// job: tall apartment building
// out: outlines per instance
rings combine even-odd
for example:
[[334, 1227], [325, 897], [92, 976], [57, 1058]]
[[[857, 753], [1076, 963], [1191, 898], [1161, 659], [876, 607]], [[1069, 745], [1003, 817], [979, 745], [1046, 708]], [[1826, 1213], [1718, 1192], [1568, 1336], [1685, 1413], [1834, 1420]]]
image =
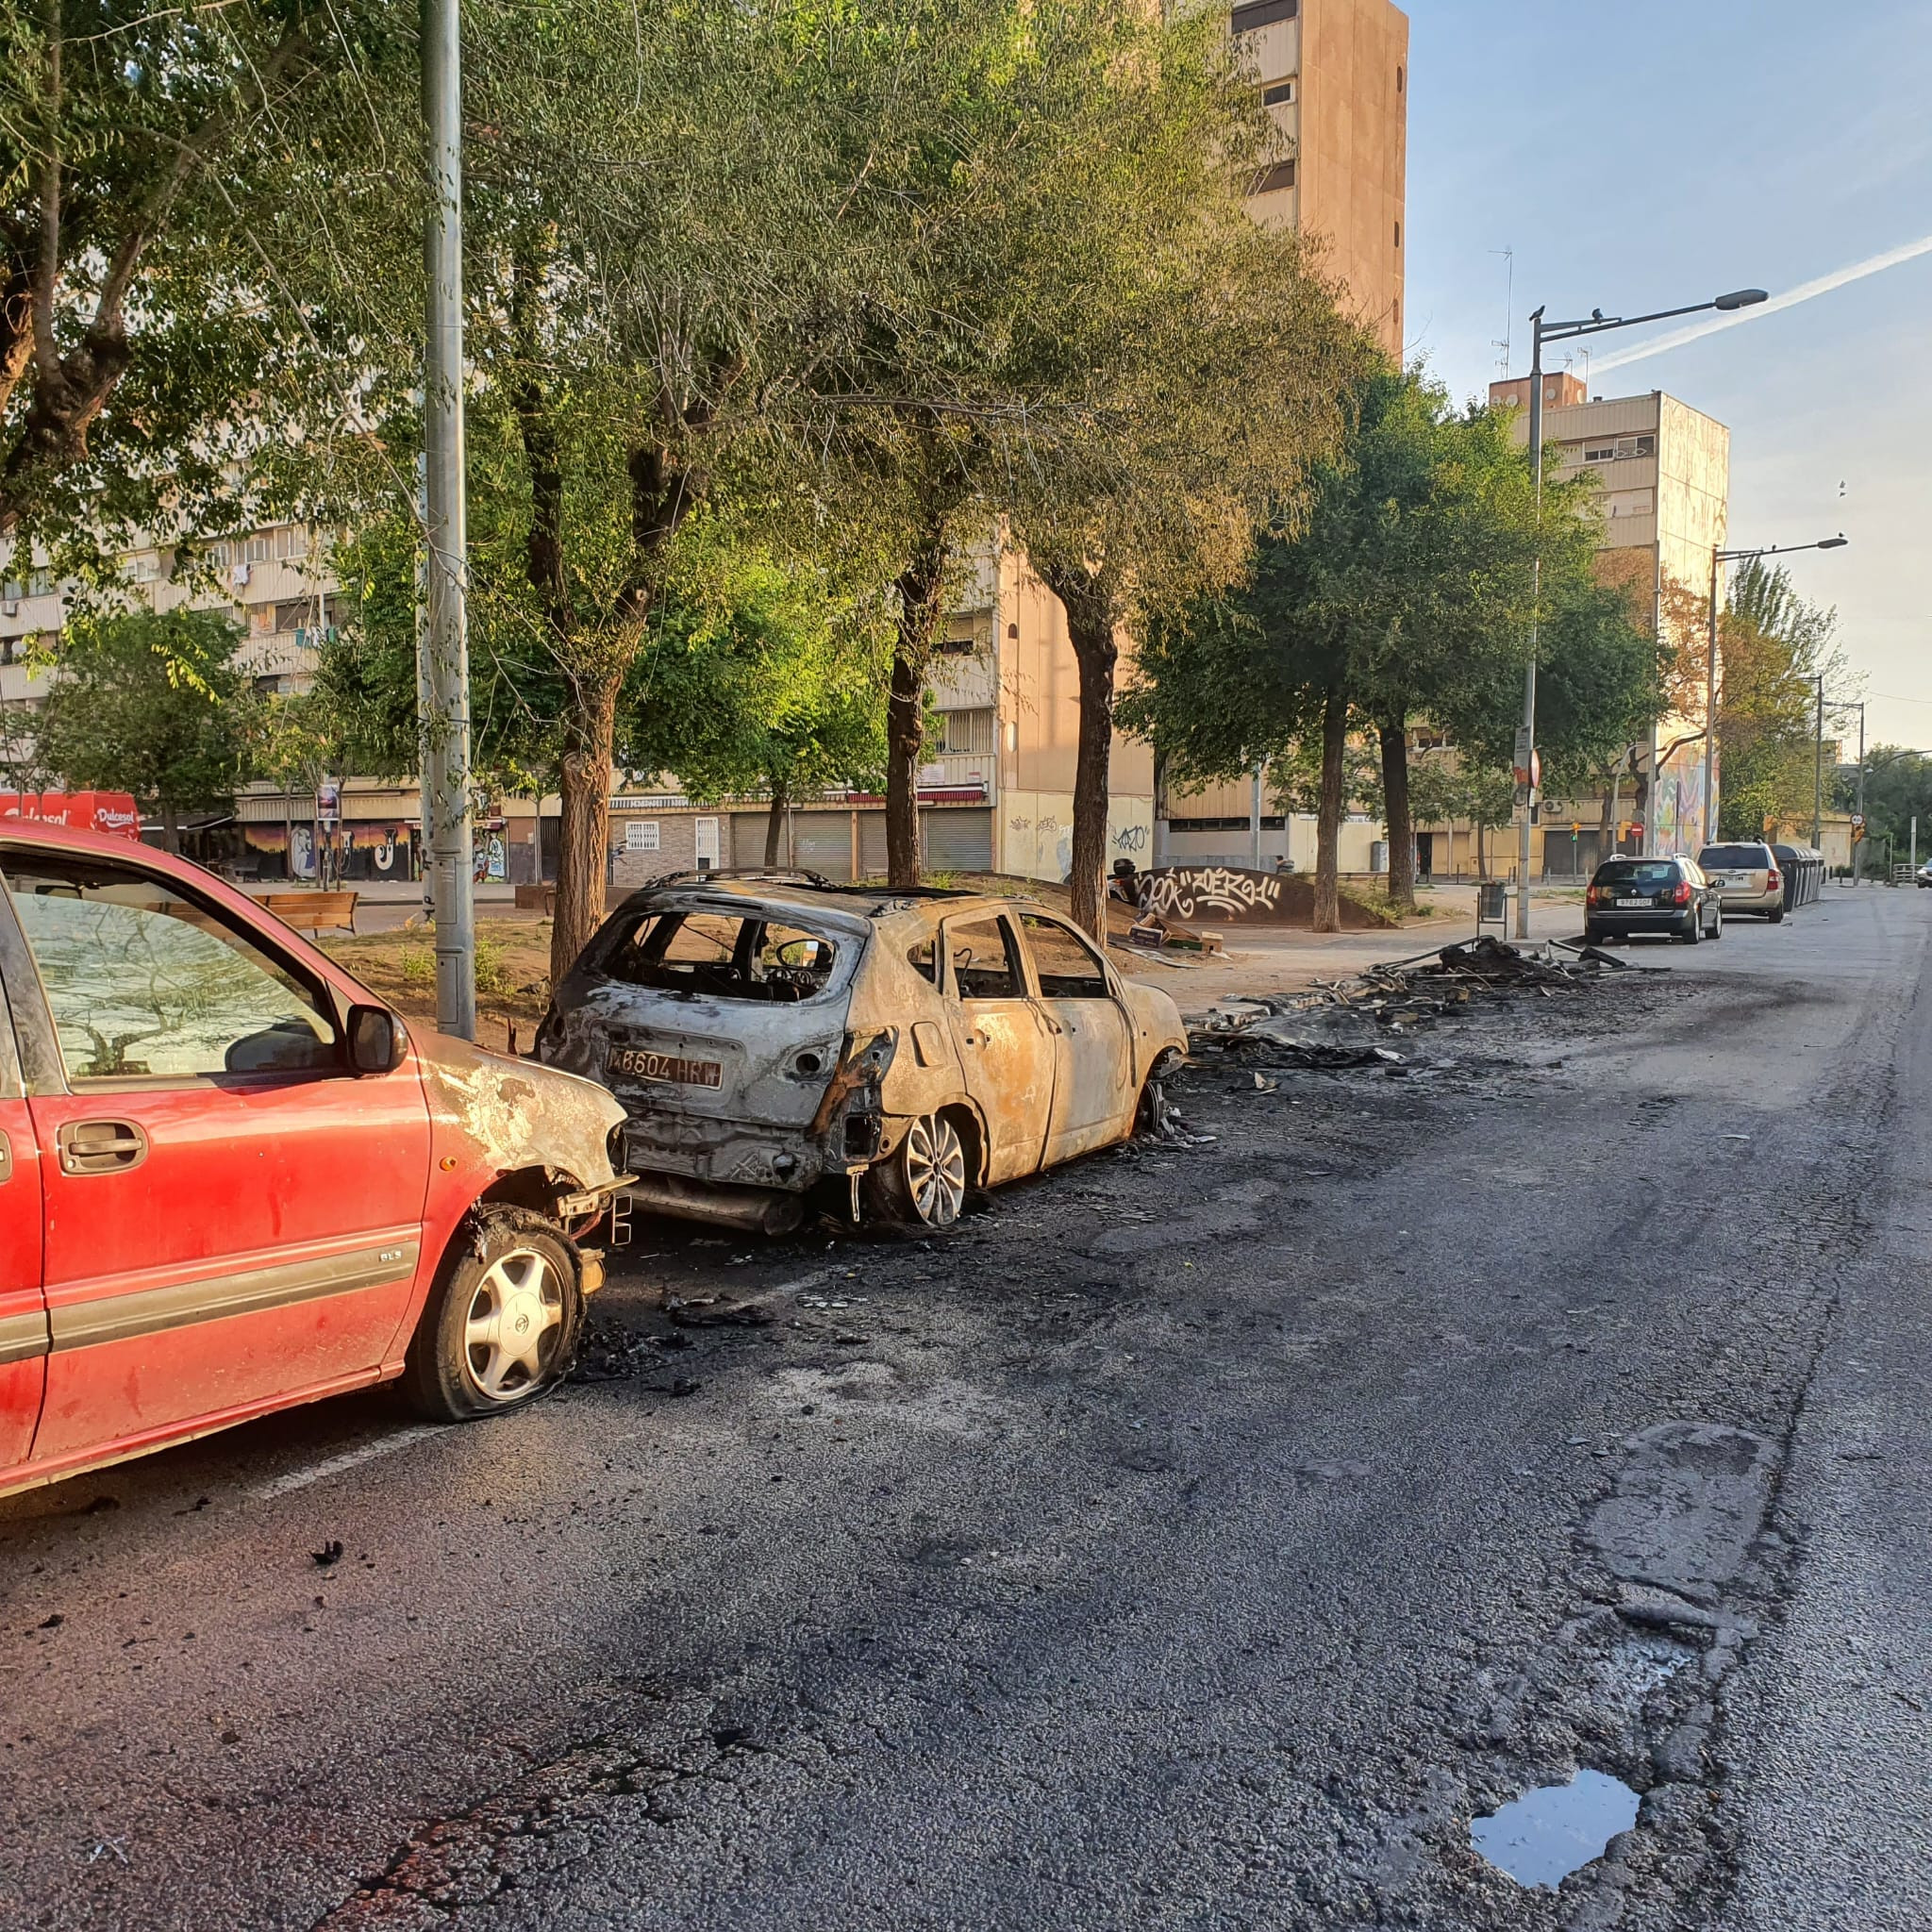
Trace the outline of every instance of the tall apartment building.
[[1408, 17], [1388, 0], [1244, 0], [1231, 8], [1230, 24], [1291, 154], [1260, 175], [1251, 197], [1252, 213], [1264, 226], [1294, 228], [1322, 241], [1324, 272], [1345, 283], [1350, 307], [1398, 361], [1403, 352]]
[[[1631, 589], [1642, 608], [1658, 611], [1667, 584], [1682, 585], [1700, 597], [1707, 596], [1712, 551], [1724, 545], [1727, 525], [1729, 435], [1727, 427], [1662, 391], [1611, 399], [1589, 396], [1584, 381], [1569, 372], [1544, 375], [1544, 445], [1560, 445], [1562, 458], [1555, 475], [1567, 479], [1586, 472], [1598, 477], [1607, 536], [1599, 565], [1605, 577]], [[1657, 729], [1644, 770], [1657, 769], [1651, 848], [1670, 853], [1694, 845], [1701, 835], [1704, 780], [1701, 701], [1685, 715], [1665, 719]], [[1492, 383], [1491, 402], [1517, 406], [1516, 433], [1520, 443], [1528, 441], [1529, 377]], [[1593, 828], [1577, 836], [1579, 863], [1594, 855]], [[1570, 836], [1559, 808], [1553, 816]]]
[[[1257, 176], [1249, 200], [1251, 214], [1265, 226], [1296, 229], [1321, 242], [1323, 273], [1345, 285], [1345, 305], [1397, 362], [1403, 359], [1408, 20], [1390, 0], [1244, 0], [1230, 10], [1230, 25], [1290, 154]], [[1252, 863], [1256, 853], [1253, 787], [1240, 781], [1163, 796], [1157, 802], [1158, 858], [1177, 862]], [[1312, 820], [1305, 828], [1275, 814], [1263, 798], [1258, 841], [1262, 862], [1312, 862]], [[1363, 823], [1345, 829], [1346, 865], [1367, 870], [1374, 829]]]

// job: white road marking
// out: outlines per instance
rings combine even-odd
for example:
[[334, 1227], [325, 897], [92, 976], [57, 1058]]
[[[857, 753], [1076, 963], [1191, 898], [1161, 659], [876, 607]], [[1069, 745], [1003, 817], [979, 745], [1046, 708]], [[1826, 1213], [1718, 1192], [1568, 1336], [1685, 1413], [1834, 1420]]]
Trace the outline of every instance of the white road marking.
[[836, 1271], [826, 1268], [776, 1285], [771, 1292], [777, 1294], [795, 1292], [815, 1287], [828, 1278]]
[[373, 1440], [333, 1457], [288, 1474], [251, 1491], [255, 1501], [270, 1501], [361, 1464], [444, 1432], [447, 1425], [426, 1424], [405, 1428]]

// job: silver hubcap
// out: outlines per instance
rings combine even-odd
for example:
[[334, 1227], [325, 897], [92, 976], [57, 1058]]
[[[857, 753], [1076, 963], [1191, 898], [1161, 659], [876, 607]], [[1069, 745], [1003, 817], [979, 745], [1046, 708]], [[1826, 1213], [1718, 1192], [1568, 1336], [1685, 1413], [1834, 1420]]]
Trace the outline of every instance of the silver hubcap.
[[542, 1382], [554, 1358], [563, 1315], [562, 1289], [550, 1260], [535, 1250], [516, 1250], [491, 1264], [475, 1290], [465, 1323], [465, 1357], [471, 1380], [480, 1394], [492, 1401], [509, 1402], [533, 1392]]
[[904, 1170], [914, 1210], [924, 1224], [945, 1227], [958, 1220], [965, 1197], [965, 1159], [959, 1137], [950, 1122], [941, 1116], [915, 1120], [908, 1135], [904, 1150]]

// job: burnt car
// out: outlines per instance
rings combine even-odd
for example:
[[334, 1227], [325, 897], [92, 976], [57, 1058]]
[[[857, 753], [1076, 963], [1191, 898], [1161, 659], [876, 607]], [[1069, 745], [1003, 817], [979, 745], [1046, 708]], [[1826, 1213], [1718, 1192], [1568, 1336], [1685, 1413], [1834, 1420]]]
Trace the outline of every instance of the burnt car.
[[0, 1494], [120, 1460], [314, 1399], [398, 1379], [418, 1410], [445, 1422], [499, 1413], [524, 1405], [568, 1370], [584, 1300], [602, 1281], [601, 1255], [580, 1245], [619, 1184], [609, 1155], [622, 1110], [602, 1088], [411, 1026], [316, 947], [207, 871], [117, 837], [11, 820], [0, 832]]
[[780, 1234], [798, 1224], [813, 1190], [827, 1191], [850, 1213], [943, 1228], [957, 1219], [970, 1187], [994, 1185], [1130, 1137], [1142, 1107], [1158, 1110], [1158, 1079], [1186, 1053], [1186, 1033], [1174, 1002], [1158, 990], [1129, 982], [1068, 922], [1036, 903], [952, 892], [834, 885], [811, 875], [695, 874], [658, 881], [631, 894], [595, 935], [557, 991], [536, 1041], [539, 1059], [609, 1086], [627, 1113], [623, 1159], [637, 1205], [664, 1213]]

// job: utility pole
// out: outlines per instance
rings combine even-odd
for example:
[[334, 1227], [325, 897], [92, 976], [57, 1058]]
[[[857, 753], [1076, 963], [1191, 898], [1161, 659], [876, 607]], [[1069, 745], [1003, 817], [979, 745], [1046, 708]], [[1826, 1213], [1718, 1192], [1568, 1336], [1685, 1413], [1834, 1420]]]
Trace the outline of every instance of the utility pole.
[[1251, 813], [1251, 866], [1257, 873], [1261, 870], [1262, 849], [1263, 762], [1257, 761], [1252, 774]]
[[[1857, 829], [1861, 831], [1865, 828], [1865, 705], [1861, 701], [1857, 707], [1859, 713], [1859, 742], [1856, 810], [1858, 822]], [[1861, 883], [1863, 874], [1862, 857], [1859, 848], [1864, 841], [1855, 838], [1853, 844], [1853, 882], [1855, 886]]]
[[424, 781], [431, 799], [438, 1029], [472, 1041], [475, 1033], [474, 896], [469, 791], [470, 737], [466, 609], [466, 541], [461, 194], [461, 87], [458, 0], [424, 0], [423, 79], [431, 194], [425, 235], [426, 302], [424, 418], [426, 578], [425, 630], [428, 706]]
[[1543, 386], [1542, 353], [1545, 308], [1541, 307], [1532, 314], [1532, 350], [1528, 435], [1532, 468], [1535, 514], [1539, 536], [1532, 570], [1529, 654], [1524, 675], [1524, 724], [1519, 731], [1515, 765], [1524, 798], [1519, 825], [1518, 878], [1516, 938], [1526, 941], [1530, 935], [1530, 867], [1538, 759], [1536, 755], [1537, 658], [1540, 631], [1541, 553], [1540, 537], [1543, 478], [1542, 424]]
[[1823, 760], [1823, 725], [1824, 707], [1824, 679], [1821, 674], [1816, 679], [1816, 716], [1814, 756], [1814, 809], [1810, 843], [1815, 851], [1822, 851]]
[[[1763, 290], [1748, 289], [1728, 292], [1706, 302], [1642, 315], [1609, 317], [1597, 308], [1586, 319], [1546, 324], [1542, 306], [1532, 313], [1533, 336], [1529, 430], [1537, 515], [1540, 532], [1543, 468], [1541, 439], [1543, 392], [1542, 347], [1547, 341], [1565, 341], [1711, 310], [1733, 312], [1763, 303], [1769, 298]], [[1536, 658], [1541, 575], [1540, 541], [1533, 565], [1529, 664], [1526, 668], [1524, 722], [1519, 731], [1515, 764], [1527, 795], [1520, 824], [1517, 938], [1529, 936], [1529, 875], [1532, 825], [1540, 766], [1536, 749]], [[1653, 812], [1657, 777], [1653, 772]]]

